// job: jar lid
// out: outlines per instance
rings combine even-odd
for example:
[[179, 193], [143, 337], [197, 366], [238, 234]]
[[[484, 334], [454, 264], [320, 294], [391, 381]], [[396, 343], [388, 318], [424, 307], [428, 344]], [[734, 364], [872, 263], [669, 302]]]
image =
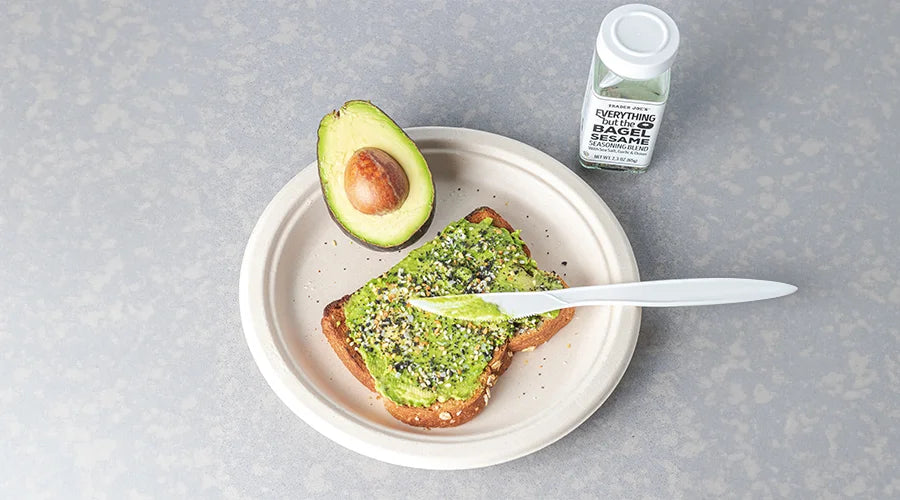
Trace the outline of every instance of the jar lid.
[[596, 44], [596, 50], [599, 57], [609, 70], [618, 75], [628, 79], [643, 80], [654, 78], [670, 68], [674, 60], [679, 44], [679, 31], [671, 17], [658, 8], [642, 4], [628, 4], [616, 8], [609, 12], [602, 21]]

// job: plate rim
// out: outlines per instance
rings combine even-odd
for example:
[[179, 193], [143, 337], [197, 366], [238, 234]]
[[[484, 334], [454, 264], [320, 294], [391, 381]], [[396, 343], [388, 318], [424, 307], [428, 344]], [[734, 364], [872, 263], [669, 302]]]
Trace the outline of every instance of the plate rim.
[[[520, 446], [510, 453], [500, 447], [484, 450], [480, 453], [460, 453], [463, 447], [472, 447], [474, 442], [445, 443], [425, 442], [380, 432], [349, 417], [346, 411], [320, 399], [285, 361], [270, 319], [264, 290], [268, 289], [270, 277], [267, 270], [282, 227], [291, 214], [288, 209], [299, 203], [312, 204], [315, 194], [302, 201], [297, 195], [311, 181], [306, 177], [317, 177], [316, 161], [302, 169], [281, 188], [262, 212], [250, 235], [243, 257], [239, 281], [239, 306], [244, 336], [255, 363], [268, 384], [285, 405], [316, 431], [348, 449], [372, 458], [397, 465], [426, 469], [466, 469], [489, 466], [513, 460], [535, 452], [559, 440], [579, 426], [599, 409], [618, 385], [630, 362], [638, 339], [641, 316], [640, 307], [615, 307], [609, 321], [614, 321], [614, 313], [620, 313], [623, 330], [617, 334], [630, 333], [622, 358], [614, 368], [612, 382], [602, 391], [598, 391], [589, 404], [581, 406], [581, 414], [541, 439]], [[612, 231], [605, 232], [621, 262], [622, 281], [640, 279], [636, 260], [628, 238], [616, 217], [599, 195], [573, 171], [551, 156], [531, 146], [514, 139], [489, 132], [467, 128], [427, 126], [405, 128], [406, 133], [416, 141], [434, 140], [472, 142], [502, 149], [509, 153], [527, 157], [531, 162], [559, 178], [578, 195], [577, 201], [585, 203], [603, 225], [610, 223]], [[510, 434], [500, 433], [487, 441], [501, 440]], [[591, 368], [591, 375], [596, 376], [597, 368]], [[435, 447], [447, 453], [435, 453]], [[610, 371], [607, 363], [603, 371]]]

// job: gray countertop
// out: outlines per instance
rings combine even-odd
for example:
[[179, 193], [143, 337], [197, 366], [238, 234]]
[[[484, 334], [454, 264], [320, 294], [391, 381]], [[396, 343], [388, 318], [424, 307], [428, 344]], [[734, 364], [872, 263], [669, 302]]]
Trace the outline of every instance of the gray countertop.
[[[493, 496], [583, 498], [660, 497], [897, 497], [900, 438], [900, 288], [898, 284], [900, 9], [896, 2], [654, 2], [677, 20], [683, 37], [660, 141], [651, 171], [640, 176], [584, 171], [576, 162], [578, 119], [594, 36], [612, 2], [431, 2], [367, 2], [349, 10], [331, 2], [102, 2], [12, 2], [0, 5], [0, 386], [0, 489], [12, 498], [253, 498], [349, 496], [359, 491], [386, 497], [409, 491], [449, 498]], [[487, 130], [529, 143], [564, 162], [595, 188], [619, 218], [633, 244], [643, 279], [740, 275], [793, 282], [801, 291], [779, 301], [694, 309], [645, 310], [637, 350], [624, 379], [606, 404], [571, 435], [531, 456], [482, 470], [449, 472], [420, 471], [383, 464], [333, 444], [291, 413], [265, 384], [244, 343], [237, 304], [239, 267], [245, 243], [265, 204], [301, 167], [314, 160], [315, 127], [323, 114], [350, 98], [372, 99], [404, 126], [445, 125]]]

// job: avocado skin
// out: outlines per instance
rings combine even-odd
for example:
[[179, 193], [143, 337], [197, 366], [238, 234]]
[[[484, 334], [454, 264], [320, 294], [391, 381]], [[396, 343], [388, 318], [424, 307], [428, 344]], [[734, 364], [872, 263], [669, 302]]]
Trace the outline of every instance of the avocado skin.
[[[364, 247], [373, 250], [387, 252], [399, 250], [409, 246], [413, 244], [421, 238], [427, 231], [433, 221], [436, 208], [436, 195], [434, 179], [431, 175], [431, 188], [433, 193], [431, 206], [429, 215], [425, 222], [403, 242], [392, 246], [380, 246], [367, 241], [357, 236], [344, 226], [340, 221], [334, 212], [331, 205], [328, 200], [322, 180], [322, 171], [317, 166], [317, 173], [320, 179], [320, 191], [322, 193], [329, 216], [332, 220], [341, 230], [347, 236]], [[357, 100], [346, 101], [339, 109], [333, 111], [336, 117], [340, 117], [340, 110], [348, 105], [356, 103], [364, 103], [376, 109], [393, 121], [383, 110], [368, 100]], [[414, 143], [407, 133], [399, 125], [398, 124], [397, 127], [402, 135]], [[321, 138], [317, 133], [316, 151], [318, 151]]]

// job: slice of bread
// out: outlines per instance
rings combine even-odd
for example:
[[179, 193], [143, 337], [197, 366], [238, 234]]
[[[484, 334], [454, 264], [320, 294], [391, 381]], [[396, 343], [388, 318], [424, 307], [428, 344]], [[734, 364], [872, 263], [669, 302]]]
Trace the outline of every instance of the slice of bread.
[[[397, 419], [410, 425], [422, 427], [452, 427], [466, 422], [478, 414], [487, 404], [490, 398], [490, 388], [495, 384], [497, 379], [510, 365], [514, 352], [532, 349], [548, 340], [571, 320], [575, 309], [568, 308], [560, 311], [556, 317], [542, 321], [536, 328], [522, 332], [510, 339], [507, 343], [496, 348], [493, 356], [479, 379], [479, 385], [473, 395], [464, 401], [452, 399], [442, 402], [436, 402], [428, 407], [405, 406], [395, 403], [386, 397], [381, 398], [387, 411]], [[368, 370], [362, 357], [350, 342], [343, 307], [351, 295], [346, 295], [325, 307], [321, 323], [324, 335], [339, 358], [353, 375], [371, 391], [376, 392], [375, 382]], [[512, 226], [495, 211], [487, 207], [481, 207], [470, 213], [465, 219], [474, 224], [490, 217], [494, 226], [513, 231]], [[523, 244], [523, 251], [530, 256], [530, 250]]]

